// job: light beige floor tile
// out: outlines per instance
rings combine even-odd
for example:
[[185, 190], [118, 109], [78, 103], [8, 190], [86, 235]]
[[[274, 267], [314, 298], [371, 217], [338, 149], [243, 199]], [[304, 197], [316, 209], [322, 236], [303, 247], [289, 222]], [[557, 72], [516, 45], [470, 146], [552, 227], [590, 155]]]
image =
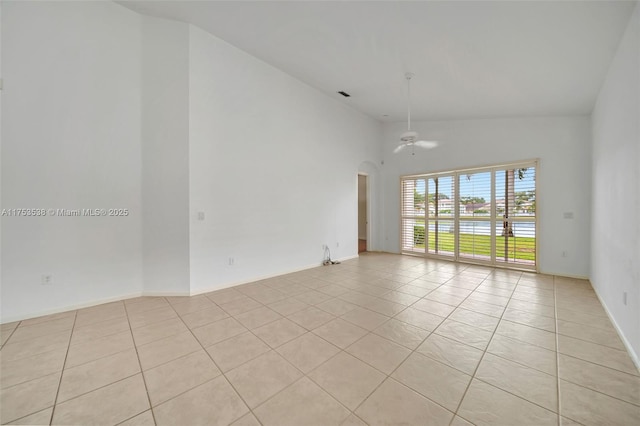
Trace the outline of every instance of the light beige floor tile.
[[135, 349], [129, 349], [129, 350], [105, 357], [71, 368], [64, 370], [57, 400], [60, 403], [99, 388], [136, 374], [140, 372], [140, 367]]
[[317, 425], [338, 425], [350, 415], [349, 411], [314, 383], [305, 377], [298, 381], [281, 392], [256, 409], [255, 414], [264, 426], [282, 426]]
[[232, 423], [231, 426], [261, 426], [260, 422], [258, 421], [252, 413], [248, 413], [244, 415], [244, 416], [237, 420]]
[[367, 330], [350, 323], [339, 318], [338, 318], [312, 331], [324, 339], [343, 349], [345, 348], [360, 338], [367, 334]]
[[352, 414], [346, 418], [341, 424], [340, 426], [367, 426], [367, 424], [362, 420], [354, 414]]
[[421, 298], [425, 296], [435, 289], [431, 288], [427, 288], [408, 284], [402, 286], [397, 288], [397, 291], [403, 293], [417, 297]]
[[147, 370], [191, 353], [198, 351], [201, 347], [198, 342], [189, 331], [172, 336], [143, 345], [138, 347], [138, 354], [143, 370]]
[[391, 319], [374, 330], [373, 333], [377, 334], [396, 343], [400, 344], [412, 350], [419, 346], [422, 341], [431, 333], [426, 330], [395, 319]]
[[53, 418], [53, 424], [99, 425], [108, 424], [117, 424], [149, 409], [149, 404], [144, 383], [141, 374], [139, 374], [62, 403], [56, 406]]
[[447, 319], [433, 332], [437, 334], [474, 347], [483, 351], [487, 346], [493, 333], [472, 326], [448, 319]]
[[560, 378], [578, 385], [597, 391], [633, 404], [640, 405], [640, 377], [621, 372], [605, 367], [561, 354], [559, 354], [559, 374]]
[[178, 317], [163, 321], [139, 328], [132, 329], [135, 344], [138, 346], [178, 334], [189, 330]]
[[117, 318], [126, 317], [126, 311], [122, 302], [115, 302], [79, 310], [78, 309], [75, 321], [75, 327], [82, 327], [108, 320]]
[[136, 328], [143, 327], [148, 325], [177, 317], [177, 314], [171, 306], [167, 306], [165, 307], [158, 308], [151, 310], [129, 315], [128, 316], [131, 328]]
[[420, 310], [429, 313], [443, 317], [450, 315], [456, 308], [453, 306], [435, 301], [427, 299], [422, 299], [412, 305], [411, 308]]
[[282, 300], [269, 304], [268, 307], [282, 315], [286, 316], [307, 308], [309, 305], [296, 299], [294, 297]]
[[443, 322], [445, 318], [441, 316], [419, 310], [412, 307], [409, 307], [394, 317], [395, 319], [419, 328], [429, 331], [433, 331]]
[[496, 328], [499, 322], [498, 318], [462, 308], [458, 308], [448, 317], [450, 319], [485, 330], [486, 331], [493, 332]]
[[308, 374], [311, 379], [332, 395], [339, 401], [351, 410], [353, 410], [372, 393], [377, 386], [383, 381], [386, 376], [363, 362], [344, 352], [341, 352]]
[[62, 370], [66, 352], [65, 350], [56, 350], [28, 357], [26, 357], [10, 361], [6, 361], [0, 357], [0, 385], [2, 389], [29, 381], [58, 372]]
[[308, 330], [312, 330], [336, 318], [334, 315], [312, 306], [312, 307], [307, 308], [290, 315], [287, 318]]
[[247, 297], [238, 291], [234, 289], [230, 288], [231, 289], [227, 289], [211, 292], [206, 294], [207, 299], [208, 298], [218, 305], [222, 305], [223, 304], [232, 302], [236, 300], [243, 299]]
[[158, 426], [168, 425], [172, 426], [177, 425], [227, 425], [246, 414], [249, 410], [238, 395], [223, 376], [220, 376], [154, 408], [155, 419]]
[[115, 334], [130, 330], [130, 326], [127, 317], [122, 317], [102, 322], [81, 328], [77, 327], [74, 328], [71, 339], [71, 345], [82, 344]]
[[471, 376], [417, 353], [413, 353], [392, 375], [393, 378], [433, 401], [443, 406], [449, 410], [455, 412], [471, 379]]
[[226, 318], [207, 325], [193, 329], [193, 333], [204, 347], [207, 347], [247, 331], [248, 330], [233, 318]]
[[324, 340], [312, 333], [307, 333], [279, 347], [277, 352], [299, 369], [305, 373], [309, 373], [313, 369], [338, 353], [340, 349]]
[[541, 406], [551, 411], [558, 412], [557, 381], [556, 377], [538, 371], [490, 354], [486, 354], [481, 362], [475, 377], [494, 386], [516, 395]]
[[217, 321], [228, 317], [228, 314], [220, 308], [216, 306], [211, 307], [207, 308], [183, 315], [181, 317], [185, 324], [191, 329], [203, 326]]
[[503, 319], [537, 328], [554, 333], [555, 333], [555, 319], [550, 317], [535, 314], [525, 311], [509, 308], [507, 308], [503, 316]]
[[535, 314], [535, 315], [546, 316], [553, 318], [555, 318], [555, 311], [554, 307], [515, 299], [513, 299], [508, 303], [508, 308], [510, 308], [528, 312]]
[[321, 303], [332, 299], [333, 297], [323, 293], [313, 290], [307, 292], [299, 294], [295, 296], [296, 299], [310, 305], [316, 305]]
[[587, 313], [565, 309], [558, 309], [557, 312], [558, 319], [578, 323], [591, 327], [600, 328], [606, 330], [613, 331], [615, 330], [607, 317], [604, 317]]
[[293, 322], [285, 318], [281, 319], [253, 330], [254, 334], [264, 341], [266, 343], [273, 348], [276, 348], [306, 333], [306, 330]]
[[166, 307], [169, 305], [167, 301], [164, 297], [155, 297], [146, 299], [133, 303], [125, 301], [126, 312], [130, 315], [152, 310], [159, 308]]
[[18, 420], [12, 421], [11, 424], [16, 425], [27, 425], [31, 426], [38, 425], [49, 425], [50, 423], [53, 410], [53, 407], [51, 407], [46, 409], [22, 418]]
[[251, 310], [256, 309], [262, 306], [262, 304], [246, 296], [242, 297], [229, 302], [225, 303], [219, 305], [224, 311], [233, 316], [238, 315]]
[[506, 297], [511, 297], [512, 293], [513, 293], [513, 289], [507, 289], [496, 287], [486, 284], [481, 284], [481, 285], [477, 287], [476, 291], [478, 292], [491, 294]]
[[201, 296], [192, 297], [188, 300], [183, 302], [177, 303], [172, 304], [174, 310], [181, 316], [196, 312], [201, 310], [215, 307], [215, 304], [205, 296], [201, 294]]
[[483, 302], [475, 300], [467, 299], [459, 305], [459, 308], [463, 308], [469, 310], [487, 315], [499, 318], [501, 317], [505, 309], [504, 307], [498, 306]]
[[187, 355], [146, 371], [144, 375], [151, 403], [154, 407], [182, 393], [206, 382], [220, 375], [220, 371], [215, 365], [204, 350]]
[[458, 416], [455, 416], [450, 425], [451, 426], [473, 426], [473, 424]]
[[39, 323], [27, 326], [23, 326], [22, 323], [17, 327], [11, 336], [10, 343], [15, 343], [60, 332], [69, 330], [73, 328], [74, 320], [74, 316], [70, 316], [43, 323]]
[[336, 297], [347, 292], [349, 290], [348, 289], [338, 285], [332, 284], [329, 285], [323, 287], [319, 287], [318, 286], [317, 291], [331, 296]]
[[493, 337], [487, 351], [498, 356], [535, 369], [551, 375], [557, 375], [557, 368], [556, 361], [557, 355], [555, 351], [551, 351], [538, 346], [511, 339], [496, 333]]
[[558, 334], [560, 334], [594, 343], [620, 350], [625, 350], [624, 345], [615, 330], [605, 330], [600, 328], [586, 327], [583, 325], [577, 323], [560, 320], [558, 320]]
[[436, 334], [432, 334], [418, 347], [416, 351], [421, 354], [459, 370], [469, 375], [473, 375], [482, 357], [483, 352], [476, 348]]
[[539, 346], [549, 350], [556, 351], [556, 334], [532, 327], [504, 320], [501, 321], [496, 330], [496, 334], [502, 335], [510, 338]]
[[148, 410], [131, 418], [119, 424], [118, 426], [155, 426], [155, 421], [151, 410]]
[[30, 339], [21, 341], [14, 343], [9, 341], [2, 349], [0, 356], [5, 361], [10, 361], [47, 352], [52, 351], [66, 350], [69, 344], [71, 334], [71, 330], [59, 332]]
[[394, 303], [399, 304], [404, 306], [408, 306], [414, 303], [420, 299], [420, 297], [394, 290], [380, 297], [383, 299]]
[[582, 424], [575, 421], [571, 419], [564, 417], [560, 416], [560, 426], [583, 426]]
[[56, 373], [10, 387], [4, 388], [0, 391], [0, 423], [5, 424], [12, 423], [16, 420], [53, 406], [55, 400], [60, 378], [60, 373]]
[[579, 422], [585, 425], [636, 425], [640, 423], [640, 407], [636, 405], [632, 405], [598, 392], [561, 380], [560, 381], [560, 389], [561, 415]]
[[208, 352], [222, 371], [226, 372], [269, 351], [270, 347], [250, 332], [245, 332], [206, 348]]
[[465, 297], [454, 295], [450, 293], [443, 291], [439, 288], [425, 296], [423, 300], [429, 300], [449, 305], [456, 307], [465, 300]]
[[[38, 317], [27, 319], [19, 322], [21, 326], [28, 326], [37, 324], [42, 323], [46, 323], [60, 319], [64, 318], [73, 317], [77, 314], [75, 310], [70, 310], [72, 311], [67, 311]], [[19, 323], [18, 322], [12, 323], [16, 325]]]
[[227, 378], [249, 406], [249, 407], [254, 408], [301, 377], [303, 376], [296, 368], [274, 351], [269, 352], [226, 373]]
[[395, 425], [448, 425], [453, 417], [452, 413], [392, 379], [388, 379], [354, 412], [368, 424], [372, 426]]
[[129, 330], [113, 334], [94, 340], [90, 340], [85, 343], [70, 346], [67, 356], [65, 367], [68, 368], [76, 366], [129, 349], [134, 348], [134, 342], [132, 338], [131, 332]]
[[235, 316], [235, 319], [241, 323], [242, 325], [251, 330], [252, 329], [257, 328], [282, 318], [282, 316], [274, 311], [264, 306]]
[[357, 308], [341, 316], [342, 319], [350, 322], [360, 327], [368, 330], [372, 330], [376, 328], [386, 322], [390, 318], [386, 316], [366, 309], [361, 308]]
[[407, 358], [411, 352], [409, 349], [374, 334], [370, 333], [347, 348], [346, 351], [361, 360], [378, 369], [386, 374], [390, 374], [398, 365]]
[[631, 374], [640, 375], [633, 362], [626, 351], [623, 351], [562, 335], [558, 335], [558, 352], [568, 355]]
[[315, 306], [325, 311], [334, 315], [339, 316], [344, 314], [356, 308], [358, 306], [338, 298], [336, 298], [321, 303]]
[[377, 299], [365, 303], [361, 306], [367, 309], [389, 317], [395, 316], [397, 314], [406, 309], [405, 305], [378, 298]]
[[526, 425], [531, 426], [558, 425], [558, 418], [557, 414], [502, 390], [481, 381], [473, 379], [457, 413], [457, 414], [476, 425], [485, 425], [489, 426], [502, 425]]

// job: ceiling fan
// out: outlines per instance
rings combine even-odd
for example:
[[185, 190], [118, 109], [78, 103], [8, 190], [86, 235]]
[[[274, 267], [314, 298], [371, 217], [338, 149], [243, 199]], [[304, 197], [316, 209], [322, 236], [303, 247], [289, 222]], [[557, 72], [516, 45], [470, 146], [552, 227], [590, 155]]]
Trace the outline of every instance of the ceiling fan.
[[415, 146], [424, 149], [431, 149], [438, 146], [438, 142], [432, 141], [418, 140], [418, 133], [411, 130], [411, 108], [410, 85], [410, 81], [414, 74], [412, 73], [406, 73], [405, 77], [407, 80], [407, 88], [408, 100], [407, 104], [408, 118], [407, 120], [408, 124], [408, 130], [402, 134], [400, 138], [400, 144], [393, 150], [394, 154], [399, 152], [408, 147], [412, 147], [412, 155], [415, 155]]

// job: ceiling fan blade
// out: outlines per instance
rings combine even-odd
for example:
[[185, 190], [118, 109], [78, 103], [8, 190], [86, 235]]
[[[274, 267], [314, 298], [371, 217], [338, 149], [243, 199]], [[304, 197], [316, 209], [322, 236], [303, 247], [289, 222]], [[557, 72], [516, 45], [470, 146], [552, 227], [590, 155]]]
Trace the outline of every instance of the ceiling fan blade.
[[405, 143], [399, 145], [394, 149], [393, 153], [395, 154], [398, 153], [404, 149], [404, 148], [409, 145]]
[[436, 141], [429, 141], [419, 140], [421, 141], [417, 141], [413, 144], [417, 147], [419, 147], [425, 149], [431, 149], [436, 147], [440, 144]]

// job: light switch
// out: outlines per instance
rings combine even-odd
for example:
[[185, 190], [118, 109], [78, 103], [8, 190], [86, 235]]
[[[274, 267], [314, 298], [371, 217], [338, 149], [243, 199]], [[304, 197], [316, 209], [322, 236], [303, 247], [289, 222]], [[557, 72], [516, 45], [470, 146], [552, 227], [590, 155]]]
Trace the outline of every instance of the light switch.
[[563, 214], [563, 218], [566, 219], [573, 219], [574, 217], [574, 213], [572, 212], [564, 212]]
[[201, 211], [197, 213], [197, 219], [200, 221], [204, 221], [205, 219], [205, 212]]

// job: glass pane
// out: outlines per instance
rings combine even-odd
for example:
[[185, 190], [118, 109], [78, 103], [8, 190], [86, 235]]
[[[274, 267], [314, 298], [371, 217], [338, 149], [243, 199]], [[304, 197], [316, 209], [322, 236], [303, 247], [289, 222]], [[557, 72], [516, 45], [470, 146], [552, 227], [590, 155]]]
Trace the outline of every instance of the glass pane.
[[434, 217], [454, 217], [454, 207], [455, 203], [454, 196], [454, 181], [453, 176], [442, 176], [444, 177], [433, 178], [429, 178], [428, 183], [428, 200], [429, 216]]
[[428, 252], [434, 254], [447, 255], [454, 256], [454, 220], [429, 220], [428, 245]]
[[402, 220], [402, 251], [419, 252], [424, 253], [425, 249], [425, 224], [424, 219], [406, 218]]
[[484, 172], [480, 173], [476, 173], [459, 175], [459, 191], [460, 217], [489, 217], [491, 213], [491, 172]]
[[425, 179], [416, 179], [414, 180], [402, 180], [402, 198], [403, 202], [402, 207], [402, 216], [424, 216], [425, 212]]
[[496, 262], [516, 263], [526, 265], [535, 265], [536, 257], [536, 235], [535, 222], [498, 222], [496, 225]]
[[461, 220], [459, 223], [459, 253], [460, 257], [487, 261], [491, 260], [491, 221], [475, 221]]
[[536, 174], [535, 167], [504, 170], [496, 171], [496, 214], [498, 218], [517, 217], [530, 217], [535, 216], [536, 206], [535, 181]]

